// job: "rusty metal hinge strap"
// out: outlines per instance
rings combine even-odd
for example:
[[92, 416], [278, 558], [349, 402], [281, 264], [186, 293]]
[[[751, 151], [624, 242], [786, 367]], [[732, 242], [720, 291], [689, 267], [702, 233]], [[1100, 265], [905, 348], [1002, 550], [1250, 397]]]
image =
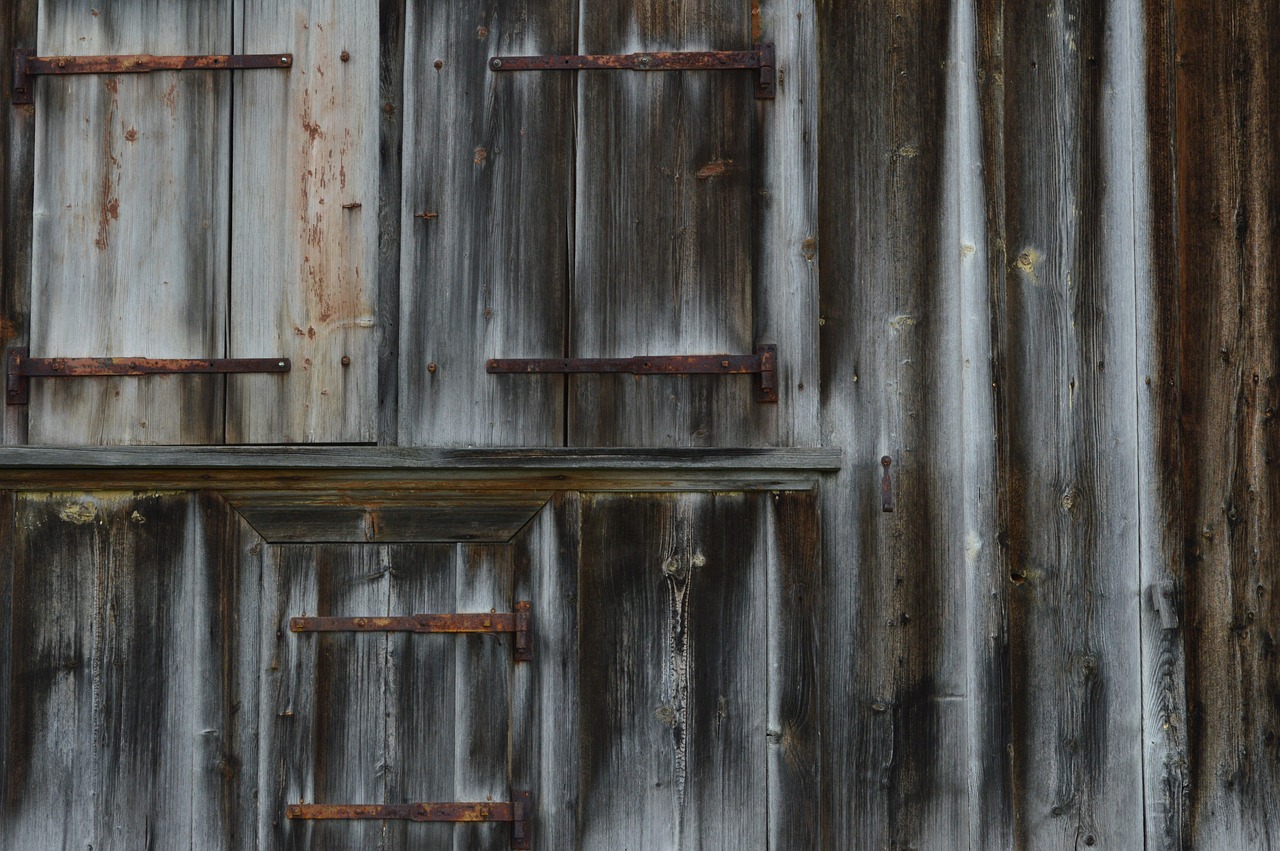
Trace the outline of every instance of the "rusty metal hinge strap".
[[34, 50], [20, 48], [15, 50], [15, 59], [13, 83], [13, 104], [33, 104], [32, 77], [43, 75], [146, 73], [161, 70], [212, 70], [289, 69], [293, 63], [293, 55], [287, 53], [226, 55], [159, 56], [147, 54], [100, 56], [36, 56]]
[[754, 95], [759, 99], [773, 99], [776, 95], [776, 58], [773, 44], [760, 44], [749, 50], [734, 50], [683, 52], [653, 52], [618, 55], [566, 55], [498, 56], [490, 58], [490, 69], [497, 72], [559, 70], [627, 70], [650, 71], [705, 70], [724, 70], [747, 69], [760, 71]]
[[531, 605], [530, 601], [519, 601], [513, 613], [420, 614], [407, 616], [379, 617], [295, 617], [290, 619], [290, 630], [296, 633], [311, 632], [402, 632], [425, 633], [512, 633], [514, 637], [514, 658], [518, 661], [532, 660], [532, 646], [530, 641]]
[[291, 363], [288, 358], [190, 359], [167, 359], [134, 357], [110, 358], [29, 357], [27, 347], [15, 347], [8, 350], [6, 377], [6, 396], [9, 404], [26, 404], [28, 400], [28, 379], [32, 377], [53, 377], [57, 378], [191, 374], [269, 373], [290, 372]]
[[623, 358], [496, 359], [487, 361], [487, 372], [502, 374], [547, 373], [581, 374], [586, 373], [625, 373], [638, 375], [659, 374], [678, 375], [701, 374], [758, 374], [756, 401], [762, 403], [774, 403], [778, 401], [776, 377], [776, 345], [757, 345], [755, 355], [700, 355], [646, 356]]
[[295, 804], [286, 806], [286, 818], [304, 820], [407, 820], [419, 822], [446, 822], [465, 823], [488, 822], [511, 822], [513, 827], [511, 848], [521, 851], [531, 848], [529, 829], [532, 800], [531, 792], [513, 790], [510, 802], [459, 802], [392, 804]]

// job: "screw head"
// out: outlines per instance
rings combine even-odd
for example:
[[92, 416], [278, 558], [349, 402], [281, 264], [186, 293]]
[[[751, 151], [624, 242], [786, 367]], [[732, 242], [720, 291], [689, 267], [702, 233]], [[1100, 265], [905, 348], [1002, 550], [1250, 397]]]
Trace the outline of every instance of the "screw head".
[[350, 57], [350, 53], [344, 49], [340, 54], [341, 61], [345, 62], [349, 61]]
[[503, 63], [501, 59], [496, 58], [491, 61], [491, 67], [495, 69], [499, 69], [502, 67]]
[[436, 363], [432, 362], [427, 365], [427, 369], [429, 373], [435, 373], [438, 368]]
[[351, 361], [350, 357], [344, 355], [341, 359], [341, 364], [345, 367], [350, 365]]
[[444, 64], [442, 60], [437, 59], [433, 64], [434, 68], [438, 70], [442, 68]]

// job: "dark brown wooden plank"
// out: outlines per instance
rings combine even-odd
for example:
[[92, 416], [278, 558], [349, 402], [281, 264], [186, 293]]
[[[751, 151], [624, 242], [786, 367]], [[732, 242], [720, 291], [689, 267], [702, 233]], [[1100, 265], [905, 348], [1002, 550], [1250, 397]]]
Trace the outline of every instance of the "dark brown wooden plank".
[[740, 494], [668, 496], [601, 496], [584, 499], [579, 577], [579, 847], [758, 848], [767, 844], [766, 663], [765, 563], [756, 497]]
[[1185, 624], [1191, 840], [1197, 847], [1273, 847], [1280, 843], [1280, 823], [1275, 804], [1280, 788], [1275, 739], [1280, 713], [1275, 699], [1280, 683], [1275, 660], [1275, 637], [1280, 627], [1280, 597], [1276, 593], [1280, 548], [1279, 426], [1280, 288], [1276, 284], [1277, 205], [1280, 201], [1280, 111], [1273, 91], [1280, 69], [1280, 10], [1273, 4], [1233, 5], [1177, 1], [1174, 9], [1178, 212], [1178, 293], [1181, 304], [1181, 387]]
[[388, 674], [389, 639], [387, 635], [342, 633], [296, 634], [289, 630], [288, 618], [301, 615], [346, 616], [388, 613], [390, 574], [385, 547], [364, 545], [271, 546], [262, 581], [261, 624], [263, 643], [258, 731], [260, 744], [259, 761], [258, 846], [262, 848], [382, 848], [383, 826], [377, 821], [301, 821], [285, 819], [285, 805], [292, 803], [381, 803], [386, 789]]
[[409, 5], [405, 75], [410, 84], [405, 102], [405, 163], [400, 221], [402, 250], [400, 323], [399, 444], [404, 445], [563, 445], [563, 377], [491, 376], [484, 371], [488, 357], [558, 357], [565, 352], [565, 303], [569, 263], [573, 80], [565, 74], [493, 74], [487, 66], [490, 55], [573, 51], [576, 20], [573, 3], [532, 0], [464, 4], [414, 0]]
[[1186, 678], [1182, 606], [1185, 570], [1182, 464], [1180, 329], [1183, 318], [1183, 300], [1180, 294], [1177, 209], [1174, 9], [1166, 0], [1144, 2], [1146, 134], [1146, 145], [1134, 144], [1134, 152], [1146, 156], [1150, 205], [1150, 273], [1135, 275], [1140, 333], [1138, 340], [1139, 483], [1142, 586], [1143, 729], [1145, 782], [1146, 849], [1175, 851], [1191, 844], [1187, 743]]
[[[9, 106], [0, 122], [0, 239], [0, 279], [6, 283], [0, 292], [0, 342], [5, 346], [27, 346], [29, 342], [29, 322], [32, 234], [32, 218], [35, 164], [35, 106], [16, 108]], [[17, 47], [32, 49], [36, 46], [37, 0], [16, 0], [0, 8], [0, 56], [12, 57]], [[21, 444], [26, 442], [27, 408], [20, 406], [7, 406], [1, 424], [0, 444]], [[11, 62], [3, 62], [0, 71], [0, 93], [12, 92], [12, 68]]]
[[824, 592], [817, 492], [770, 493], [763, 504], [769, 514], [762, 519], [763, 543], [768, 553], [768, 716], [767, 720], [769, 789], [768, 848], [777, 849], [822, 848], [821, 799], [823, 779], [820, 774], [822, 745], [819, 726], [824, 692], [820, 667], [822, 658], [820, 608]]
[[379, 403], [378, 444], [396, 444], [398, 436], [400, 289], [401, 244], [403, 127], [406, 44], [406, 0], [379, 0], [379, 34], [380, 58], [378, 104], [380, 117], [379, 128], [378, 276], [379, 284], [378, 324], [380, 328], [378, 381]]
[[[578, 73], [577, 150], [573, 277], [569, 304], [571, 357], [621, 357], [651, 355], [744, 354], [754, 352], [755, 192], [760, 180], [760, 129], [750, 72], [668, 72], [590, 71]], [[569, 378], [568, 444], [581, 446], [674, 445], [758, 445], [776, 442], [776, 408], [753, 402], [753, 379], [747, 376], [680, 376], [576, 375]], [[587, 53], [749, 48], [752, 22], [741, 0], [700, 0], [675, 5], [651, 0], [623, 0], [606, 15], [584, 0], [579, 51]]]

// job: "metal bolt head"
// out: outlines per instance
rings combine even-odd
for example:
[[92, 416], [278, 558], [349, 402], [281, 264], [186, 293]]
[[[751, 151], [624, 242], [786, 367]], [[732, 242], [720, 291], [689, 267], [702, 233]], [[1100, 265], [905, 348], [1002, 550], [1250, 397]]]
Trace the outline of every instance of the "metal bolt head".
[[491, 62], [491, 67], [494, 69], [500, 69], [503, 64], [502, 59], [494, 58]]
[[427, 365], [427, 369], [429, 373], [435, 373], [438, 368], [436, 363], [431, 362]]
[[433, 64], [434, 68], [438, 70], [442, 68], [444, 64], [442, 60], [437, 59]]
[[639, 64], [646, 67], [651, 64], [651, 57], [647, 56], [641, 56], [639, 59]]
[[342, 62], [348, 62], [350, 59], [350, 53], [344, 49], [340, 54], [340, 58]]
[[350, 357], [344, 355], [341, 359], [341, 364], [345, 367], [350, 365], [351, 361]]

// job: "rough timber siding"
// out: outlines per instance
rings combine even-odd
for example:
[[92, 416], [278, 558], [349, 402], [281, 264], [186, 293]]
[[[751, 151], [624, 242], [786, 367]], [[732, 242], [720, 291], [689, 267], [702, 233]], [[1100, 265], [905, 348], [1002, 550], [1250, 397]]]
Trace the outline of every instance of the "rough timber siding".
[[[0, 650], [0, 846], [25, 848], [57, 835], [76, 847], [270, 847], [360, 841], [393, 849], [435, 837], [500, 845], [501, 829], [287, 825], [278, 806], [300, 795], [503, 795], [490, 767], [536, 792], [535, 847], [1008, 848], [1269, 848], [1279, 846], [1280, 536], [1280, 288], [1275, 283], [1280, 176], [1280, 12], [1273, 3], [1190, 0], [791, 0], [668, 2], [379, 0], [375, 60], [371, 3], [348, 73], [361, 76], [362, 174], [377, 181], [350, 215], [372, 276], [378, 382], [324, 439], [381, 441], [388, 447], [241, 451], [0, 449]], [[178, 417], [181, 441], [264, 440], [302, 439], [283, 425], [242, 428], [202, 378], [35, 389], [31, 407], [5, 407], [3, 443], [65, 442], [158, 442]], [[0, 334], [8, 345], [40, 344], [49, 322], [72, 340], [73, 319], [49, 312], [59, 257], [41, 249], [54, 175], [35, 166], [68, 156], [51, 135], [61, 83], [41, 79], [38, 104], [0, 116]], [[512, 668], [481, 706], [458, 672], [498, 664], [503, 641], [361, 643], [342, 636], [306, 644], [278, 628], [291, 605], [481, 605], [506, 595], [535, 601], [536, 662]], [[484, 357], [626, 353], [635, 345], [744, 347], [765, 338], [783, 348], [783, 403], [765, 411], [736, 382], [486, 376]], [[499, 78], [480, 66], [490, 53], [744, 46], [757, 38], [778, 43], [780, 100], [748, 103], [744, 79], [526, 74]], [[74, 14], [90, 29], [151, 14], [157, 39], [207, 4], [116, 3], [16, 0], [0, 7], [0, 91], [8, 92], [9, 52]], [[701, 552], [688, 694], [674, 702], [668, 557]], [[441, 736], [411, 691], [424, 667], [457, 730]], [[236, 297], [216, 231], [212, 225], [209, 298]], [[891, 455], [896, 511], [880, 511], [880, 456]], [[217, 99], [248, 75], [178, 83]], [[561, 450], [565, 444], [653, 445], [649, 455]], [[379, 717], [334, 672], [345, 668], [373, 691]], [[490, 523], [463, 524], [470, 506], [500, 506]], [[80, 169], [109, 164], [98, 146], [82, 145]], [[407, 506], [401, 526], [372, 526], [368, 518]], [[841, 467], [800, 450], [807, 445], [843, 453]], [[679, 794], [676, 729], [689, 732]], [[201, 325], [215, 349], [239, 332]], [[184, 171], [210, 166], [204, 155], [171, 158]], [[297, 714], [323, 702], [342, 717]], [[412, 773], [426, 751], [440, 771]], [[57, 395], [75, 416], [48, 417]], [[160, 398], [188, 386], [190, 405]]]

